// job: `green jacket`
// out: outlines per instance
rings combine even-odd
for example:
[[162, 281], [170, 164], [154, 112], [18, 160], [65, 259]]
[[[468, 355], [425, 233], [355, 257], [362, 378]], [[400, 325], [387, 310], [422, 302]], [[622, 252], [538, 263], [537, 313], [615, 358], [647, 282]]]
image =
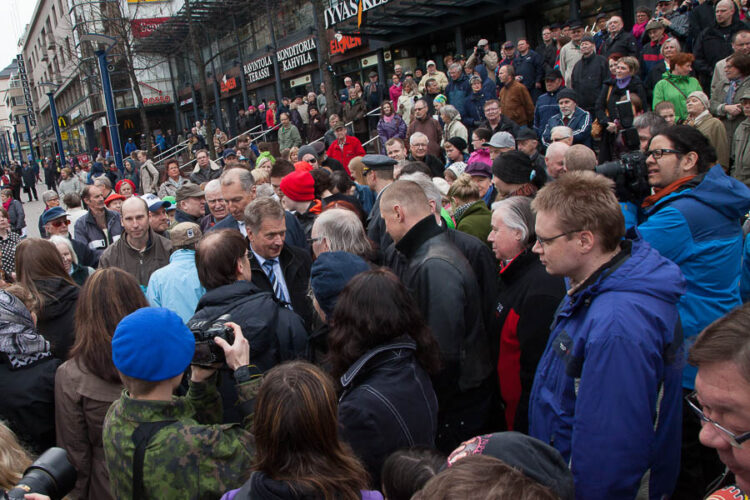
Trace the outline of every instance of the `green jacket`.
[[[190, 383], [186, 397], [175, 397], [170, 401], [149, 401], [132, 399], [125, 390], [119, 399], [112, 404], [105, 418], [103, 433], [104, 452], [110, 477], [111, 492], [116, 499], [129, 500], [133, 498], [133, 458], [135, 450], [132, 435], [141, 423], [172, 420], [176, 422], [159, 430], [151, 439], [146, 449], [143, 470], [144, 491], [149, 493], [148, 498], [159, 499], [205, 499], [218, 498], [225, 492], [242, 484], [249, 478], [255, 453], [255, 440], [250, 431], [253, 415], [246, 416], [242, 427], [238, 424], [219, 424], [222, 419], [222, 404], [214, 376], [202, 383]], [[248, 382], [236, 386], [240, 404], [256, 397], [263, 377], [258, 376]]]
[[292, 123], [287, 127], [280, 127], [278, 130], [278, 140], [280, 151], [289, 148], [302, 146], [302, 140], [298, 129]]
[[653, 97], [653, 107], [655, 108], [657, 104], [663, 101], [668, 101], [673, 103], [675, 107], [675, 115], [677, 121], [684, 121], [687, 117], [686, 99], [693, 91], [702, 91], [701, 85], [696, 78], [688, 76], [683, 76], [675, 75], [668, 71], [663, 74], [663, 79], [658, 82], [655, 87]]
[[487, 238], [491, 230], [491, 221], [492, 213], [487, 207], [484, 201], [480, 199], [467, 208], [456, 221], [456, 229], [463, 232], [474, 236], [478, 238], [487, 245], [491, 247], [487, 240]]

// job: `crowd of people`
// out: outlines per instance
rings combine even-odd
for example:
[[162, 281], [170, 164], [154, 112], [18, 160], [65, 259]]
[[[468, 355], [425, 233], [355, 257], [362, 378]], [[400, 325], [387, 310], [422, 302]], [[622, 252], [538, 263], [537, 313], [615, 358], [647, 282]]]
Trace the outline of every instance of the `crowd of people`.
[[0, 385], [0, 488], [11, 489], [35, 455], [52, 446], [63, 447], [78, 476], [70, 498], [375, 499], [527, 498], [531, 499], [742, 498], [750, 489], [750, 337], [750, 223], [750, 155], [745, 154], [750, 131], [750, 30], [741, 19], [745, 13], [729, 0], [685, 6], [659, 0], [655, 12], [640, 7], [631, 31], [618, 15], [599, 16], [593, 33], [576, 20], [544, 28], [536, 51], [526, 38], [494, 44], [481, 39], [470, 57], [445, 58], [447, 76], [428, 60], [425, 71], [397, 68], [388, 87], [373, 72], [364, 86], [348, 78], [336, 104], [315, 93], [242, 113], [241, 131], [263, 121], [274, 137], [241, 136], [234, 145], [217, 129], [212, 159], [199, 122], [190, 133], [192, 162], [173, 155], [160, 159], [130, 145], [122, 171], [104, 155], [87, 165], [44, 166], [46, 188], [38, 238], [28, 237], [19, 187], [40, 179], [32, 165], [11, 165], [1, 194]]

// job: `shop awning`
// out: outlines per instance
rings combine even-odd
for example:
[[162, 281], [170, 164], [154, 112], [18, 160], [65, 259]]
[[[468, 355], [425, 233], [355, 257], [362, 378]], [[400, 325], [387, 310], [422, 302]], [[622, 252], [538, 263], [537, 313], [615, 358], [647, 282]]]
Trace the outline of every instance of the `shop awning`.
[[[358, 17], [354, 15], [332, 26], [333, 29], [346, 35], [364, 36], [372, 39], [389, 41], [391, 44], [442, 29], [448, 28], [503, 11], [527, 2], [523, 0], [514, 2], [507, 0], [388, 0], [364, 12], [362, 26], [357, 28]], [[337, 1], [331, 8], [335, 10]], [[342, 3], [348, 0], [338, 0]]]

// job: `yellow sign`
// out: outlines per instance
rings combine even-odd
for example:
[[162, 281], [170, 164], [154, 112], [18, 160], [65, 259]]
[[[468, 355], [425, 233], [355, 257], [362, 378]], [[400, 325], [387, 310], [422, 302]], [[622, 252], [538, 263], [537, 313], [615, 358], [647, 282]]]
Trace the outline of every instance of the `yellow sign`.
[[62, 131], [61, 134], [61, 139], [64, 140], [68, 140], [69, 136], [68, 137], [68, 132], [64, 131]]
[[67, 127], [67, 121], [65, 117], [63, 116], [59, 116], [57, 120], [58, 122], [59, 127]]

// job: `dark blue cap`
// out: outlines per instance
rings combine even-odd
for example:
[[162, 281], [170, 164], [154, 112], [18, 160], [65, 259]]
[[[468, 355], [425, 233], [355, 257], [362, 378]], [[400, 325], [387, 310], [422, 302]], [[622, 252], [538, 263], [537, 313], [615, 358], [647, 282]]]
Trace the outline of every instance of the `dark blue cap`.
[[41, 217], [41, 221], [43, 226], [49, 222], [59, 218], [68, 216], [68, 214], [63, 208], [59, 207], [52, 207], [44, 212]]
[[229, 156], [236, 156], [236, 151], [232, 148], [227, 148], [222, 152], [223, 159], [225, 159]]
[[311, 270], [311, 287], [315, 297], [321, 309], [329, 318], [332, 314], [339, 295], [350, 280], [358, 274], [370, 270], [369, 265], [359, 256], [345, 252], [338, 251], [336, 252], [326, 252], [319, 255], [313, 264]]
[[195, 347], [194, 336], [177, 314], [165, 308], [144, 307], [130, 314], [121, 320], [116, 329], [112, 341], [112, 357], [115, 367], [124, 375], [137, 379], [156, 382], [170, 379], [184, 372], [193, 358]]

